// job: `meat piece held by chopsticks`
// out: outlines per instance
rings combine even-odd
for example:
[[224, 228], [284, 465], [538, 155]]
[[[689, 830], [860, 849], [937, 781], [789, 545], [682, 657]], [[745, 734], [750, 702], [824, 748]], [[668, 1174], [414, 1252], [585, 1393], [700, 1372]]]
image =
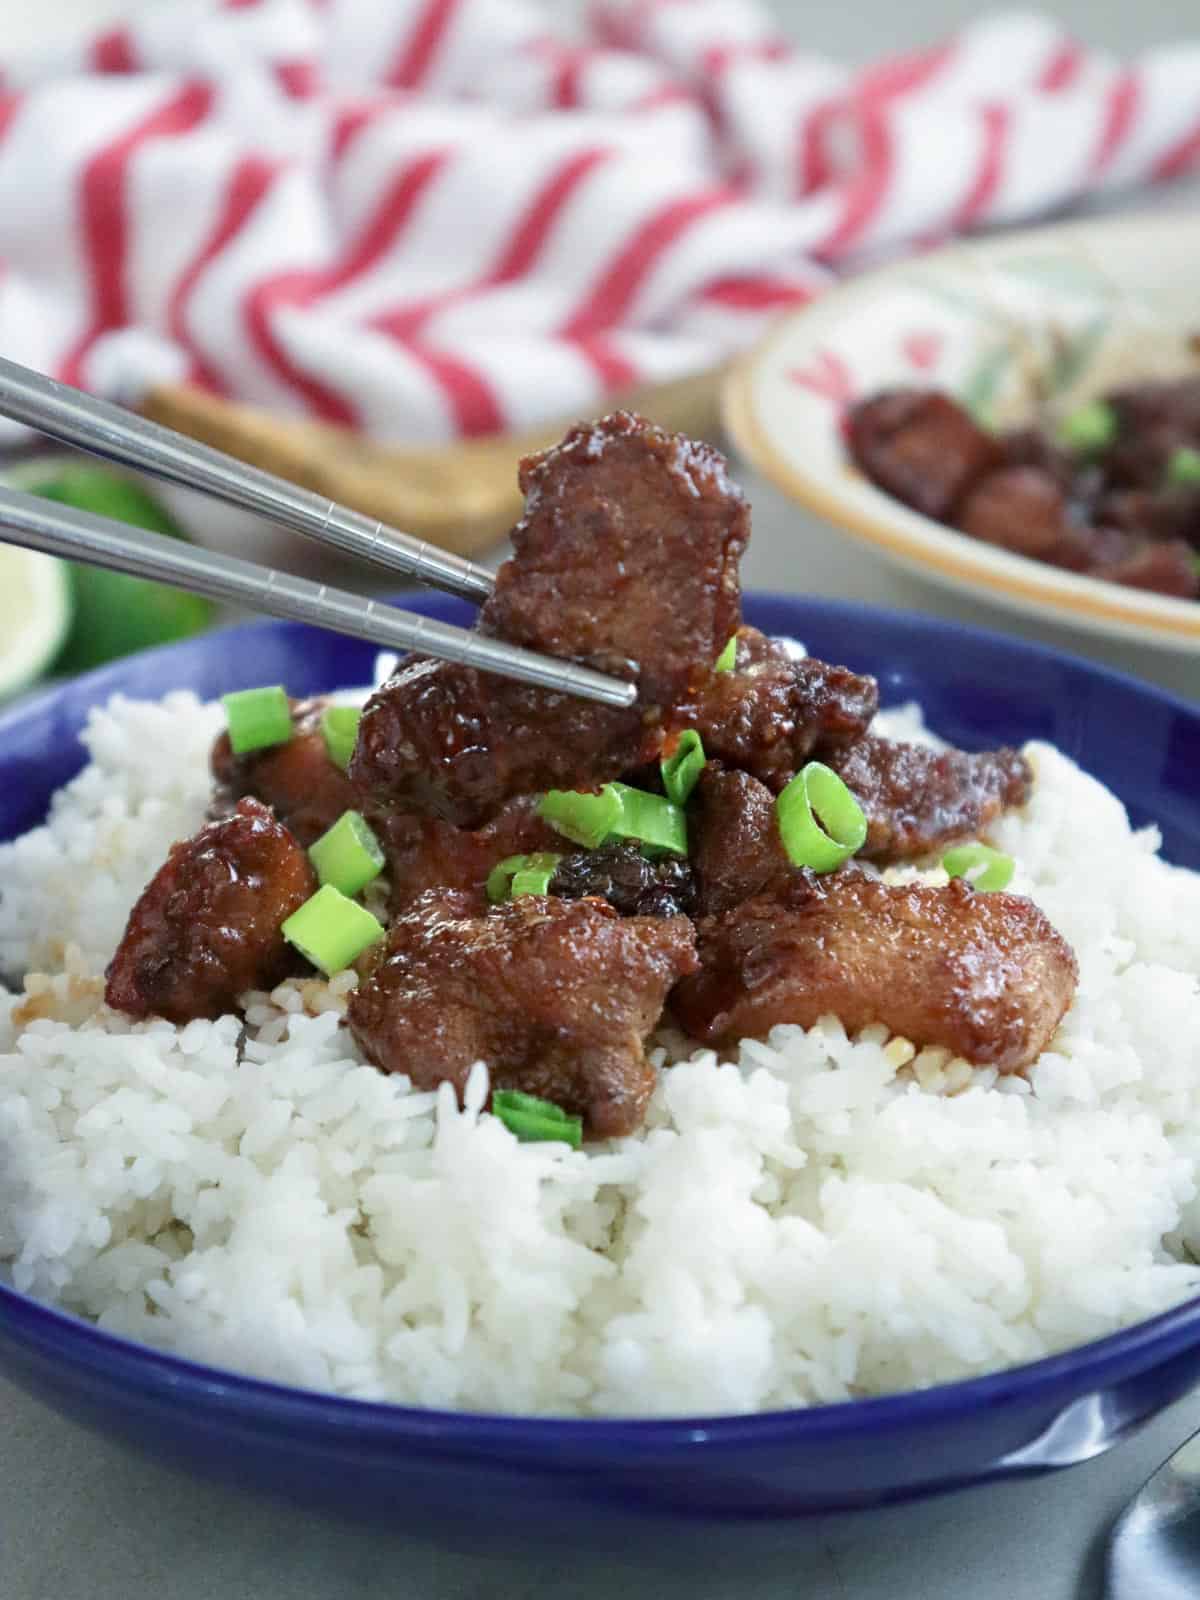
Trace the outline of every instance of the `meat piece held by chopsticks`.
[[721, 455], [707, 445], [664, 430], [629, 413], [620, 413], [572, 430], [558, 446], [522, 462], [519, 475], [527, 510], [513, 532], [514, 557], [502, 567], [479, 619], [482, 630], [544, 654], [581, 660], [601, 670], [616, 671], [635, 661], [641, 699], [651, 705], [670, 705], [706, 681], [719, 653], [740, 624], [739, 562], [749, 535], [749, 510]]
[[672, 706], [701, 689], [740, 618], [738, 563], [748, 535], [748, 508], [717, 453], [623, 412], [575, 429], [558, 446], [521, 464], [521, 481], [528, 497], [526, 514], [513, 533], [514, 550], [480, 616], [480, 628], [525, 646], [637, 680], [640, 701], [629, 710], [607, 708], [451, 664], [418, 660], [407, 664], [370, 699], [363, 716], [350, 773], [368, 812], [426, 812], [471, 829], [481, 827], [513, 796], [546, 789], [595, 787], [657, 755]]

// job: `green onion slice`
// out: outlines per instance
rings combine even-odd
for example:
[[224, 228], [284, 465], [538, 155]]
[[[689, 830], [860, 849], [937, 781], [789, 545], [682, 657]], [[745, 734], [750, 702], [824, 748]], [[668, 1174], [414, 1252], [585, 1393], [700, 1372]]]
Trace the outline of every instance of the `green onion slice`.
[[343, 894], [353, 897], [382, 872], [385, 862], [384, 854], [376, 836], [359, 812], [350, 809], [309, 848], [309, 855], [321, 884], [331, 884]]
[[613, 836], [638, 841], [648, 852], [664, 852], [687, 856], [688, 842], [686, 816], [681, 806], [666, 798], [619, 783], [612, 783], [609, 787], [617, 793], [620, 803], [620, 816], [613, 830]]
[[328, 977], [350, 966], [361, 953], [384, 936], [385, 929], [371, 913], [330, 884], [325, 884], [282, 924], [282, 936]]
[[736, 662], [737, 636], [735, 632], [729, 639], [716, 660], [713, 670], [719, 673], [733, 672]]
[[781, 839], [792, 864], [821, 873], [833, 870], [854, 854], [866, 840], [867, 822], [861, 806], [839, 775], [820, 762], [809, 762], [788, 784], [776, 799], [776, 816]]
[[539, 802], [538, 815], [557, 831], [584, 848], [596, 848], [612, 834], [620, 818], [621, 802], [610, 783], [596, 793], [552, 790], [546, 793]]
[[280, 685], [236, 691], [221, 697], [225, 709], [231, 748], [235, 755], [242, 755], [289, 741], [293, 731], [291, 708], [285, 689]]
[[1200, 485], [1200, 450], [1184, 446], [1173, 451], [1168, 462], [1166, 474], [1168, 484], [1172, 486], [1189, 487]]
[[355, 746], [362, 709], [352, 705], [337, 704], [326, 707], [321, 715], [321, 729], [330, 760], [345, 771], [348, 766]]
[[586, 848], [596, 848], [609, 839], [630, 839], [640, 843], [650, 851], [688, 854], [686, 816], [681, 806], [666, 798], [619, 783], [607, 783], [598, 793], [550, 790], [539, 803], [539, 816], [557, 831]]
[[706, 759], [700, 734], [695, 729], [688, 729], [682, 733], [673, 753], [661, 762], [661, 775], [668, 799], [678, 806], [685, 805], [698, 781]]
[[571, 1115], [552, 1102], [514, 1090], [495, 1090], [492, 1096], [492, 1112], [521, 1142], [562, 1141], [577, 1149], [582, 1141], [582, 1118]]
[[1015, 866], [1013, 858], [986, 845], [977, 843], [956, 847], [946, 852], [942, 859], [943, 868], [951, 878], [965, 877], [975, 889], [986, 892], [1004, 890], [1013, 877]]
[[492, 869], [486, 881], [486, 890], [489, 901], [496, 904], [528, 894], [546, 894], [562, 856], [552, 852], [536, 852], [511, 856], [502, 860]]
[[1107, 448], [1116, 437], [1118, 426], [1117, 414], [1108, 403], [1097, 400], [1081, 406], [1064, 418], [1059, 426], [1058, 435], [1060, 444], [1074, 453], [1084, 455], [1096, 454]]

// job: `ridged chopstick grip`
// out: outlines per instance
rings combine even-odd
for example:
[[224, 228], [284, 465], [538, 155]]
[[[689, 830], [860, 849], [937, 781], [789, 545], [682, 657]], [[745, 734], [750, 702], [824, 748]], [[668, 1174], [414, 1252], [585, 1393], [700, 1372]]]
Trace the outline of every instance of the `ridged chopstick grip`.
[[69, 444], [175, 484], [209, 494], [358, 559], [405, 574], [431, 586], [478, 601], [490, 594], [493, 577], [485, 568], [401, 532], [127, 410], [0, 357], [0, 414]]
[[223, 601], [364, 639], [385, 649], [411, 651], [469, 665], [544, 688], [619, 707], [631, 706], [637, 696], [635, 686], [574, 663], [543, 656], [470, 631], [232, 557], [170, 539], [55, 502], [0, 486], [0, 541], [170, 584]]

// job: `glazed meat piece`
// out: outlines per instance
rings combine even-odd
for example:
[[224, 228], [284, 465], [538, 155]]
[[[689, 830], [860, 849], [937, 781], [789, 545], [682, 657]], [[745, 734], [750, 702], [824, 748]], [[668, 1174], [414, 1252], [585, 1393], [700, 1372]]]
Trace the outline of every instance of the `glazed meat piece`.
[[1030, 467], [1046, 473], [1065, 491], [1073, 491], [1078, 478], [1079, 466], [1074, 457], [1059, 445], [1046, 433], [1037, 427], [1028, 427], [1013, 430], [998, 437], [1004, 467]]
[[1181, 540], [1150, 541], [1146, 540], [1129, 540], [1123, 552], [1091, 568], [1093, 574], [1111, 581], [1179, 598], [1193, 599], [1200, 595], [1200, 572], [1192, 547]]
[[530, 794], [507, 803], [483, 829], [469, 831], [429, 816], [385, 814], [379, 822], [379, 836], [387, 858], [391, 889], [390, 904], [393, 911], [401, 909], [423, 892], [437, 887], [481, 891], [492, 868], [509, 856], [546, 851], [562, 852], [566, 847], [564, 839], [536, 816], [538, 797]]
[[1193, 550], [1179, 538], [1146, 537], [1168, 527], [1173, 515], [1186, 527], [1182, 496], [1152, 495], [1145, 491], [1125, 491], [1107, 496], [1095, 509], [1099, 517], [1111, 508], [1125, 526], [1089, 526], [1075, 519], [1066, 494], [1045, 471], [1031, 467], [1010, 467], [988, 474], [968, 493], [958, 512], [958, 525], [971, 536], [1041, 560], [1123, 584], [1185, 598], [1195, 597], [1200, 587]]
[[811, 755], [822, 755], [853, 742], [864, 733], [879, 705], [876, 679], [809, 657], [795, 657], [783, 645], [748, 626], [739, 630], [734, 670], [711, 675], [701, 695], [677, 713], [680, 726], [694, 727], [700, 734], [708, 758], [745, 770], [778, 792]]
[[552, 787], [584, 788], [600, 785], [658, 754], [665, 717], [677, 698], [701, 688], [739, 618], [737, 565], [747, 534], [747, 508], [715, 453], [622, 413], [573, 431], [560, 446], [522, 465], [529, 510], [514, 532], [515, 557], [502, 568], [480, 626], [524, 644], [638, 679], [640, 700], [632, 710], [613, 710], [441, 662], [411, 661], [372, 697], [364, 712], [350, 774], [369, 811], [426, 812], [467, 828], [482, 827], [512, 796]]
[[1104, 398], [1117, 414], [1119, 431], [1122, 436], [1134, 437], [1164, 424], [1171, 424], [1182, 434], [1200, 439], [1200, 378], [1191, 376], [1180, 379], [1152, 381], [1128, 386], [1108, 393]]
[[1105, 478], [1109, 484], [1118, 489], [1156, 491], [1163, 483], [1171, 456], [1177, 449], [1192, 444], [1194, 436], [1168, 419], [1148, 425], [1130, 437], [1121, 433], [1104, 457]]
[[1032, 782], [1032, 773], [1023, 755], [1008, 747], [974, 754], [951, 748], [941, 751], [922, 745], [867, 736], [827, 763], [837, 770], [866, 813], [869, 831], [860, 855], [867, 860], [891, 862], [920, 857], [985, 829], [1005, 809], [1025, 804]]
[[176, 845], [133, 908], [121, 942], [106, 972], [106, 1001], [111, 1007], [135, 1018], [157, 1015], [179, 1024], [198, 1017], [213, 1018], [233, 1010], [238, 997], [248, 989], [270, 989], [295, 969], [298, 959], [280, 935], [281, 924], [317, 890], [310, 860], [291, 833], [257, 799], [242, 798], [231, 816], [208, 824], [190, 839]]
[[1008, 466], [989, 473], [977, 481], [963, 499], [956, 515], [957, 525], [970, 536], [1032, 558], [1073, 567], [1087, 565], [1086, 535], [1070, 515], [1070, 504], [1063, 488], [1047, 470], [1033, 466]]
[[239, 798], [249, 794], [266, 804], [304, 847], [311, 845], [347, 810], [357, 808], [356, 794], [345, 772], [329, 756], [320, 726], [322, 713], [329, 701], [324, 697], [293, 702], [294, 736], [286, 743], [238, 757], [233, 754], [227, 732], [222, 732], [213, 746], [210, 763], [216, 787], [211, 815], [225, 816]]
[[422, 897], [392, 925], [382, 959], [350, 998], [349, 1025], [366, 1057], [385, 1072], [403, 1072], [425, 1089], [449, 1080], [461, 1096], [473, 1063], [487, 1062], [493, 1088], [517, 1088], [584, 1117], [588, 1132], [596, 1138], [628, 1134], [639, 1126], [655, 1082], [642, 1043], [659, 1019], [667, 993], [680, 976], [696, 970], [693, 929], [687, 918], [624, 918], [601, 900], [523, 896], [480, 915], [478, 899], [464, 893], [434, 892]]
[[511, 798], [551, 789], [596, 787], [657, 754], [663, 740], [660, 719], [637, 705], [627, 710], [613, 709], [448, 663], [420, 660], [406, 665], [371, 698], [364, 712], [350, 771], [364, 811], [376, 827], [386, 832], [388, 815], [425, 814], [460, 828], [478, 830], [497, 816]]
[[651, 861], [635, 846], [613, 842], [596, 849], [576, 851], [562, 858], [548, 888], [552, 895], [573, 900], [591, 895], [607, 901], [614, 909], [626, 916], [668, 916], [689, 915], [695, 910], [697, 897], [694, 871], [688, 860], [669, 855]]
[[897, 389], [879, 393], [855, 405], [848, 414], [848, 446], [857, 465], [877, 486], [927, 516], [945, 520], [973, 482], [1002, 461], [1001, 447], [952, 397], [936, 391]]
[[1157, 490], [1120, 490], [1106, 494], [1097, 505], [1096, 514], [1100, 523], [1135, 536], [1159, 540], [1183, 539], [1200, 549], [1200, 489], [1188, 485]]
[[850, 1031], [879, 1022], [918, 1045], [940, 1045], [976, 1064], [1014, 1073], [1033, 1062], [1050, 1041], [1074, 994], [1078, 971], [1072, 950], [1030, 900], [1005, 893], [978, 893], [959, 878], [944, 886], [888, 886], [849, 867], [824, 878], [798, 872], [774, 895], [748, 901], [723, 918], [706, 918], [697, 930], [701, 971], [681, 981], [672, 998], [673, 1011], [690, 1035], [713, 1043], [763, 1035], [780, 1022], [811, 1026], [823, 1015], [835, 1014]]
[[1171, 460], [1179, 450], [1200, 451], [1200, 378], [1143, 383], [1107, 394], [1097, 402], [1115, 416], [1115, 429], [1078, 429], [1065, 417], [1060, 432], [1079, 443], [1067, 449], [1046, 425], [1014, 429], [990, 441], [955, 402], [942, 395], [912, 390], [883, 391], [859, 403], [850, 416], [849, 446], [855, 460], [877, 485], [892, 495], [986, 543], [1075, 572], [1177, 598], [1200, 599], [1200, 576], [1194, 552], [1200, 548], [1200, 487], [1172, 480], [1181, 475]]
[[1184, 380], [1136, 385], [1107, 394], [1105, 401], [1117, 415], [1117, 439], [1104, 458], [1105, 471], [1110, 483], [1117, 487], [1155, 491], [1161, 487], [1170, 457], [1177, 448], [1200, 444], [1200, 380], [1189, 378]]
[[556, 447], [521, 462], [520, 487], [527, 500], [525, 514], [512, 533], [514, 557], [501, 568], [479, 618], [483, 630], [545, 654], [584, 660], [601, 670], [619, 671], [630, 661], [636, 663], [641, 698], [652, 705], [672, 704], [701, 682], [740, 620], [739, 561], [749, 535], [749, 511], [741, 492], [728, 477], [725, 459], [710, 446], [673, 434], [625, 411], [576, 427]]
[[749, 773], [725, 770], [711, 762], [702, 772], [691, 801], [689, 811], [690, 859], [698, 882], [700, 911], [719, 914], [764, 891], [795, 871], [786, 854], [776, 824], [774, 794]]

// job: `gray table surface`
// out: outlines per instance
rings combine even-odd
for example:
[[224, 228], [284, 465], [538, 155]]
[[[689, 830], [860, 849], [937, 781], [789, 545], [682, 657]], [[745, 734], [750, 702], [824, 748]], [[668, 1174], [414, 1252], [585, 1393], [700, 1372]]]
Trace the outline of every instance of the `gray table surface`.
[[[168, 1474], [61, 1419], [0, 1379], [0, 1598], [12, 1600], [236, 1600], [321, 1600], [385, 1595], [423, 1600], [519, 1599], [550, 1593], [593, 1600], [619, 1592], [668, 1600], [792, 1600], [916, 1600], [943, 1596], [961, 1600], [1091, 1600], [1099, 1594], [1098, 1556], [1106, 1526], [1137, 1483], [1200, 1422], [1200, 1394], [1191, 1396], [1105, 1457], [1053, 1477], [981, 1490], [871, 1517], [821, 1520], [798, 1533], [793, 1550], [743, 1568], [652, 1570], [632, 1550], [605, 1558], [486, 1555], [449, 1552], [386, 1533], [363, 1530]], [[744, 474], [754, 502], [755, 537], [746, 565], [746, 583], [928, 610], [1057, 642], [1200, 698], [1200, 662], [1067, 633], [929, 588], [839, 541], [750, 474]], [[983, 9], [954, 0], [860, 0], [856, 5], [818, 8], [775, 0], [785, 24], [814, 47], [854, 57], [926, 40]], [[1166, 41], [1179, 33], [1188, 10], [1176, 0], [1061, 0], [1055, 10], [1084, 37], [1123, 50]], [[0, 0], [7, 37], [127, 10], [116, 0]], [[1200, 186], [1191, 183], [1149, 203], [1195, 209]]]

